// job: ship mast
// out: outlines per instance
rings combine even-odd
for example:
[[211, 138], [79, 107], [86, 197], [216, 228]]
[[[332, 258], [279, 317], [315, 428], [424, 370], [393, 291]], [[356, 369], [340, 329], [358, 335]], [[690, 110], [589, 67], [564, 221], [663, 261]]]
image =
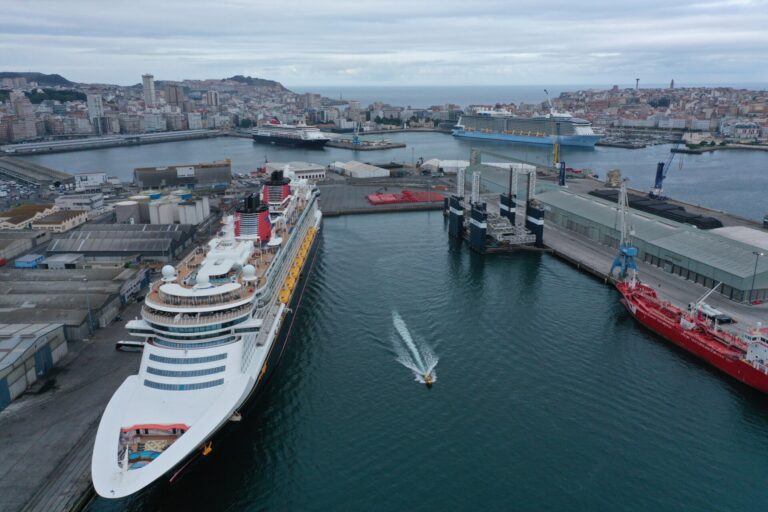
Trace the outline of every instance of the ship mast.
[[633, 287], [637, 280], [637, 265], [635, 259], [638, 253], [637, 248], [632, 245], [632, 236], [634, 232], [631, 225], [627, 193], [625, 180], [621, 184], [618, 201], [618, 214], [620, 222], [620, 228], [621, 236], [619, 244], [619, 251], [612, 264], [610, 274], [614, 276], [614, 270], [619, 269], [617, 279], [621, 281], [628, 281]]

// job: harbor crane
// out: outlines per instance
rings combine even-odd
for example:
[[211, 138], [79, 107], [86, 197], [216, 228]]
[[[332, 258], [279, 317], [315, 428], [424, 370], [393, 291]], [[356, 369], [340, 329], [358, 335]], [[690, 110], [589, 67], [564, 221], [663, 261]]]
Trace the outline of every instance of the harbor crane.
[[657, 199], [666, 199], [663, 193], [663, 183], [667, 176], [671, 164], [675, 157], [678, 148], [682, 142], [682, 135], [681, 139], [675, 143], [666, 162], [658, 162], [655, 177], [654, 185], [649, 192], [649, 197]]
[[619, 244], [619, 251], [612, 263], [610, 274], [614, 276], [614, 270], [618, 269], [617, 278], [622, 281], [629, 280], [630, 284], [635, 285], [637, 278], [637, 264], [635, 259], [638, 254], [638, 249], [632, 245], [632, 239], [634, 232], [631, 224], [626, 185], [626, 180], [622, 181], [619, 193], [617, 213], [619, 217], [620, 224], [621, 238]]

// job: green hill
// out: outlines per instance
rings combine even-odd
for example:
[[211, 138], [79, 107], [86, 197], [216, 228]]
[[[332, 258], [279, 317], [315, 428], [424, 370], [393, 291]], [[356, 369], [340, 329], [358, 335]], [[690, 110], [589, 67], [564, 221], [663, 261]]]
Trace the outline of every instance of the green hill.
[[29, 82], [37, 82], [37, 85], [53, 87], [51, 86], [71, 87], [75, 85], [75, 84], [58, 74], [45, 74], [37, 72], [0, 72], [0, 80], [7, 78], [16, 78], [20, 77], [24, 78]]

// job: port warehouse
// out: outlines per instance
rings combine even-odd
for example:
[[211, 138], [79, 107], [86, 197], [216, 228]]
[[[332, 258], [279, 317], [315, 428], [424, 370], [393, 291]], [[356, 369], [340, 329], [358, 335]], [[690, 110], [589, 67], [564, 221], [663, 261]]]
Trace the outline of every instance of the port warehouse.
[[134, 169], [134, 182], [137, 187], [146, 190], [173, 187], [181, 187], [193, 189], [226, 189], [232, 181], [231, 161], [227, 160], [189, 165], [181, 165], [157, 167], [138, 168]]
[[0, 269], [0, 323], [59, 323], [64, 325], [64, 336], [68, 341], [86, 338], [94, 329], [110, 324], [118, 315], [122, 304], [126, 303], [148, 285], [149, 273], [146, 269], [132, 268], [104, 268], [55, 270], [30, 268], [18, 269], [5, 267]]
[[0, 260], [10, 260], [43, 244], [48, 243], [51, 239], [51, 232], [42, 230], [0, 230]]
[[[747, 238], [738, 234], [744, 232], [744, 227], [720, 228], [715, 232], [698, 229], [692, 226], [631, 209], [631, 220], [634, 231], [633, 243], [638, 249], [638, 255], [641, 260], [659, 267], [670, 273], [711, 288], [719, 282], [723, 282], [717, 292], [737, 302], [748, 302], [754, 277], [754, 291], [750, 299], [768, 300], [768, 257], [759, 258], [755, 253], [768, 253], [768, 233], [754, 229], [749, 231], [751, 236]], [[620, 236], [616, 204], [593, 196], [575, 193], [560, 189], [546, 188], [535, 197], [544, 204], [546, 220], [598, 243], [617, 248]], [[751, 241], [746, 243], [738, 238]]]
[[80, 229], [54, 238], [47, 250], [48, 255], [71, 253], [83, 254], [86, 261], [92, 264], [120, 264], [130, 261], [169, 263], [173, 261], [194, 243], [196, 229], [194, 225], [180, 224], [84, 224]]
[[11, 403], [11, 401], [23, 393], [40, 378], [46, 375], [53, 367], [59, 361], [67, 354], [68, 347], [63, 324], [41, 323], [0, 323], [0, 412]]
[[17, 158], [5, 157], [0, 157], [0, 175], [12, 179], [39, 186], [49, 185], [55, 182], [66, 183], [72, 183], [74, 179], [72, 175]]

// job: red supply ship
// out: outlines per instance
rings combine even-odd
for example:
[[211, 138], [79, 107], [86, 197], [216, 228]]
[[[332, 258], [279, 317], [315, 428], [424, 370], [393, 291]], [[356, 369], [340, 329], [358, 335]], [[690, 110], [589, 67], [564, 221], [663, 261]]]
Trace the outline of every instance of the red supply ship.
[[637, 280], [637, 267], [634, 260], [638, 250], [631, 245], [625, 187], [622, 186], [619, 211], [622, 216], [622, 236], [619, 253], [613, 263], [611, 274], [616, 277], [615, 286], [622, 296], [621, 302], [635, 319], [648, 329], [743, 383], [764, 393], [768, 393], [768, 329], [758, 324], [740, 337], [722, 329], [716, 320], [702, 313], [700, 305], [719, 285], [697, 302], [689, 305], [688, 310], [684, 310], [658, 297], [655, 289]]

